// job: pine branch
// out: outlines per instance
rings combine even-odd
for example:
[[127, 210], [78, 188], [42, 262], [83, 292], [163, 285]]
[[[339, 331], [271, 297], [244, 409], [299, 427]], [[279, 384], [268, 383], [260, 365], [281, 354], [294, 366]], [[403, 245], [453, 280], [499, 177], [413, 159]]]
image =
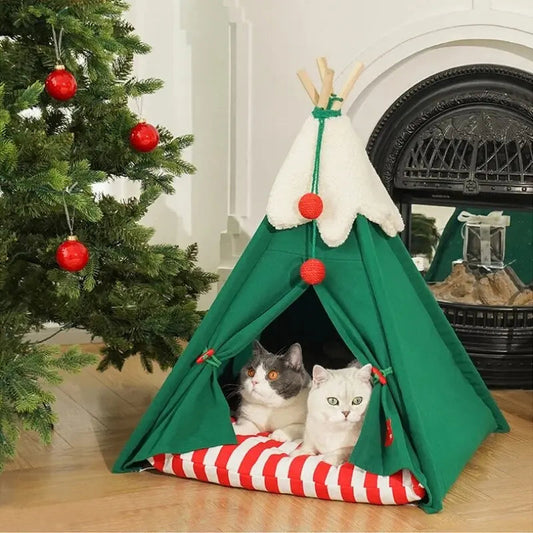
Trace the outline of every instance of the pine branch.
[[13, 312], [2, 312], [0, 308], [0, 472], [7, 460], [15, 455], [15, 444], [19, 437], [21, 429], [35, 431], [39, 434], [43, 442], [47, 443], [51, 440], [52, 428], [57, 416], [44, 405], [53, 405], [56, 396], [45, 386], [60, 384], [63, 378], [57, 371], [76, 372], [86, 365], [96, 363], [96, 356], [83, 353], [78, 348], [73, 348], [60, 355], [58, 348], [47, 345], [39, 345], [23, 340], [23, 335], [27, 327], [27, 316]]
[[69, 323], [62, 326], [55, 331], [55, 332], [48, 336], [35, 342], [37, 343], [34, 344], [41, 344], [46, 342], [54, 337], [60, 333], [67, 330], [71, 328], [73, 324]]

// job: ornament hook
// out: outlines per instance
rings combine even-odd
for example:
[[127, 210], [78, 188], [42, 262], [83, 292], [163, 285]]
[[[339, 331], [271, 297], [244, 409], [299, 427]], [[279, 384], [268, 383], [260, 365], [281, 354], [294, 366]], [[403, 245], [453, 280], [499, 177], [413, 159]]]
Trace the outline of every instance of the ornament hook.
[[66, 201], [65, 194], [71, 194], [72, 191], [77, 184], [76, 182], [65, 188], [63, 192], [63, 204], [67, 222], [67, 224], [71, 236], [74, 235], [74, 229], [75, 208], [73, 211], [72, 215], [70, 215]]
[[62, 28], [61, 26], [59, 33], [59, 37], [57, 37], [56, 31], [54, 26], [53, 24], [51, 25], [52, 29], [52, 33], [56, 58], [58, 64], [62, 64], [61, 56], [62, 54], [62, 41], [64, 30], [63, 26]]

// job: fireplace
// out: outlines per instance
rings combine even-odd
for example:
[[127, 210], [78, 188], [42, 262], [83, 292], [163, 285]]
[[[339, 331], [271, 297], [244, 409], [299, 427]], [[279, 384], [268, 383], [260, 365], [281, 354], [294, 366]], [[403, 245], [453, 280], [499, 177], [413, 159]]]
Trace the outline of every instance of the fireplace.
[[[369, 155], [390, 194], [399, 206], [406, 225], [402, 238], [410, 251], [413, 243], [411, 222], [415, 206], [431, 206], [435, 209], [469, 209], [510, 210], [533, 227], [533, 76], [527, 72], [499, 65], [478, 64], [449, 69], [435, 74], [415, 85], [394, 102], [384, 114], [371, 134], [367, 147]], [[483, 306], [439, 302], [442, 308], [487, 384], [492, 387], [531, 388], [533, 384], [533, 307]], [[531, 283], [532, 279], [522, 279], [526, 283]]]

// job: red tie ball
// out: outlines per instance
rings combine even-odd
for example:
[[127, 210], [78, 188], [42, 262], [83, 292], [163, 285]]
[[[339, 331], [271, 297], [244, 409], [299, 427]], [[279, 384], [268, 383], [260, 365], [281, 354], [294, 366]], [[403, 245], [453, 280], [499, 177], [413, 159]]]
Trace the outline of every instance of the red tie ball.
[[320, 196], [314, 193], [305, 193], [300, 199], [298, 205], [299, 211], [304, 218], [311, 219], [315, 219], [319, 217], [323, 210], [323, 204], [322, 200]]
[[303, 280], [308, 284], [313, 285], [320, 284], [324, 279], [326, 274], [326, 270], [323, 262], [318, 259], [313, 258], [307, 260], [301, 265], [300, 270], [300, 275]]

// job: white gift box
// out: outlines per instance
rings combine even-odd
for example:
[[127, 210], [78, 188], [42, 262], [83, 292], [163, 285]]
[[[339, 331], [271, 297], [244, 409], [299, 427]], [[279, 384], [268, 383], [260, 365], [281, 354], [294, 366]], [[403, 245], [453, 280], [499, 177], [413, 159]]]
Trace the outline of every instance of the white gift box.
[[483, 266], [489, 268], [504, 268], [505, 244], [506, 227], [510, 225], [510, 217], [506, 215], [501, 211], [494, 211], [486, 215], [475, 215], [463, 210], [458, 217], [458, 220], [465, 223], [462, 230], [463, 240], [463, 259], [468, 265], [477, 266]]

